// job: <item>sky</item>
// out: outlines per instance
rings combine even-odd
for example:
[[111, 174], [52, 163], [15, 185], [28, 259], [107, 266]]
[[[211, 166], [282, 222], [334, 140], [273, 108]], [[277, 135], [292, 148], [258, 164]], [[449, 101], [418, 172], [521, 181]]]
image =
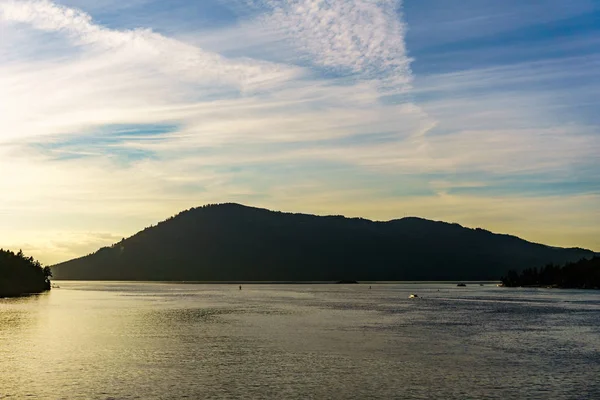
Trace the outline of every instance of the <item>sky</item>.
[[380, 220], [417, 216], [510, 234], [554, 246], [600, 248], [600, 1], [429, 0], [0, 0], [0, 247], [23, 250], [47, 265], [85, 255], [188, 208], [210, 203], [233, 202], [284, 211], [357, 216]]

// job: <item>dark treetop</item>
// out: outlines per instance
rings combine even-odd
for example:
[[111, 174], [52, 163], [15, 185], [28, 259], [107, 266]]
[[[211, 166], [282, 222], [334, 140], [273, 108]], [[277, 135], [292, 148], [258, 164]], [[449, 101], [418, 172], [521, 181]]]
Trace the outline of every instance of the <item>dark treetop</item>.
[[342, 216], [318, 216], [277, 212], [235, 204], [219, 204], [190, 209], [93, 254], [54, 266], [52, 270], [57, 279], [110, 280], [287, 281], [394, 280], [465, 280], [498, 279], [509, 270], [571, 261], [594, 255], [588, 250], [555, 248], [528, 242], [513, 236], [494, 234], [482, 229], [469, 229], [458, 225], [410, 217], [384, 222], [376, 222], [360, 218], [346, 218]]
[[600, 257], [595, 257], [591, 259], [583, 259], [577, 262], [569, 263], [562, 267], [551, 264], [539, 269], [535, 268], [524, 269], [520, 274], [514, 270], [509, 271], [508, 275], [502, 279], [503, 284], [508, 287], [535, 286], [569, 288], [596, 289], [600, 289]]
[[41, 264], [31, 257], [25, 257], [21, 250], [17, 253], [0, 249], [0, 297], [10, 297], [33, 293], [40, 293], [50, 289], [50, 278], [52, 275], [49, 267], [42, 268]]

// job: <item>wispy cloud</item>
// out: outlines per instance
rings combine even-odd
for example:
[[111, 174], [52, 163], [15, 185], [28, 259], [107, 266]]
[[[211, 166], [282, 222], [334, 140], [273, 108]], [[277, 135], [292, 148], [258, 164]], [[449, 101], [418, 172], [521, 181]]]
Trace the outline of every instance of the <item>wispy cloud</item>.
[[[124, 123], [155, 123], [178, 120], [190, 115], [189, 105], [201, 100], [208, 101], [215, 98], [247, 96], [249, 92], [256, 90], [263, 91], [299, 75], [298, 68], [249, 59], [229, 59], [145, 29], [114, 31], [96, 24], [88, 14], [46, 1], [20, 1], [2, 0], [0, 4], [0, 25], [12, 32], [9, 28], [18, 24], [40, 31], [60, 35], [46, 39], [57, 42], [61, 37], [68, 40], [56, 55], [48, 55], [38, 60], [29, 58], [30, 47], [44, 49], [45, 44], [39, 41], [39, 36], [24, 37], [20, 47], [13, 47], [9, 41], [0, 44], [0, 123], [0, 141], [19, 139], [27, 136], [48, 135], [86, 131], [95, 126]], [[18, 54], [24, 52], [28, 54], [19, 60]]]
[[[572, 89], [574, 85], [591, 85], [595, 87], [600, 85], [597, 79], [600, 74], [600, 55], [593, 54], [582, 56], [553, 58], [533, 61], [520, 62], [497, 66], [481, 68], [474, 68], [452, 72], [422, 75], [416, 82], [414, 92], [418, 95], [442, 95], [451, 96], [464, 95], [468, 96], [478, 92], [503, 91], [523, 92], [529, 90], [541, 88], [554, 91], [561, 88]], [[576, 66], [575, 71], [570, 68]]]
[[[380, 219], [412, 214], [527, 234], [532, 239], [544, 237], [542, 229], [520, 230], [502, 222], [532, 215], [543, 195], [552, 197], [550, 211], [569, 214], [574, 238], [577, 223], [592, 231], [587, 215], [596, 218], [593, 199], [598, 195], [597, 160], [600, 144], [597, 120], [582, 108], [597, 104], [597, 55], [578, 55], [514, 62], [481, 68], [415, 73], [419, 57], [406, 44], [408, 29], [404, 21], [402, 2], [393, 0], [221, 0], [217, 7], [230, 6], [237, 17], [218, 26], [178, 29], [178, 21], [158, 2], [142, 0], [120, 5], [113, 0], [100, 1], [0, 0], [0, 171], [0, 187], [7, 188], [0, 201], [0, 216], [9, 230], [0, 230], [0, 241], [15, 245], [33, 236], [40, 252], [67, 257], [108, 240], [102, 232], [125, 236], [182, 209], [208, 202], [239, 201], [283, 210], [362, 215]], [[83, 237], [68, 250], [51, 242], [58, 231], [65, 238]], [[542, 189], [522, 186], [537, 179], [549, 183]], [[582, 183], [559, 196], [570, 178]], [[139, 27], [139, 21], [150, 21], [161, 18], [156, 25]], [[568, 211], [568, 207], [586, 205], [582, 212]], [[184, 20], [180, 26], [193, 27], [195, 20]], [[180, 11], [190, 3], [175, 0]], [[531, 223], [547, 227], [539, 216]], [[136, 18], [141, 6], [146, 19]]]
[[127, 53], [127, 60], [147, 67], [149, 63], [157, 67], [163, 72], [176, 75], [180, 78], [214, 84], [216, 78], [220, 83], [233, 84], [243, 89], [266, 85], [271, 81], [279, 81], [293, 77], [293, 69], [255, 60], [228, 60], [221, 56], [161, 35], [149, 29], [139, 29], [120, 31], [109, 29], [94, 23], [91, 16], [82, 11], [58, 5], [47, 0], [33, 0], [29, 1], [3, 0], [0, 4], [0, 17], [8, 22], [25, 23], [38, 30], [63, 33], [77, 46], [92, 46], [93, 51], [107, 51]]
[[327, 68], [338, 73], [355, 75], [363, 79], [380, 80], [382, 89], [408, 91], [412, 77], [410, 69], [410, 59], [407, 54], [404, 42], [405, 28], [398, 13], [400, 2], [395, 0], [372, 1], [368, 0], [345, 1], [299, 0], [275, 1], [258, 1], [258, 3], [269, 7], [272, 11], [260, 21], [276, 30], [281, 37], [286, 37], [306, 55], [309, 63]]

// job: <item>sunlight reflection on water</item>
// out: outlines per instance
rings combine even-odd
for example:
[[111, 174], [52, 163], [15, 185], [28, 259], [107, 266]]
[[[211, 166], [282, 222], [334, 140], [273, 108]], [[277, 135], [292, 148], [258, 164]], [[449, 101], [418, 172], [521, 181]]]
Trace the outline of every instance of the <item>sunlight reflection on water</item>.
[[[0, 300], [0, 398], [89, 399], [246, 398], [436, 398], [453, 399], [476, 398], [538, 398], [543, 399], [600, 398], [600, 296], [599, 292], [497, 288], [493, 285], [462, 288], [444, 284], [384, 284], [360, 285], [245, 285], [241, 291], [234, 285], [215, 285], [154, 283], [60, 282], [60, 288], [41, 296]], [[412, 292], [419, 292], [420, 299], [407, 299]]]

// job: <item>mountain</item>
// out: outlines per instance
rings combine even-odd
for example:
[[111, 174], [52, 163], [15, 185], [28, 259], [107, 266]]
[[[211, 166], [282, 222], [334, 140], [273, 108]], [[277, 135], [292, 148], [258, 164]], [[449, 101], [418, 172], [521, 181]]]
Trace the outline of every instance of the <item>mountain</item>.
[[100, 280], [191, 280], [214, 281], [282, 281], [395, 280], [465, 280], [498, 279], [508, 271], [540, 266], [550, 263], [560, 264], [594, 256], [593, 252], [578, 248], [564, 249], [528, 242], [513, 236], [496, 234], [482, 229], [472, 229], [453, 224], [411, 217], [383, 222], [339, 216], [320, 216], [277, 212], [229, 203], [190, 209], [93, 254], [56, 265], [52, 269], [55, 279]]

